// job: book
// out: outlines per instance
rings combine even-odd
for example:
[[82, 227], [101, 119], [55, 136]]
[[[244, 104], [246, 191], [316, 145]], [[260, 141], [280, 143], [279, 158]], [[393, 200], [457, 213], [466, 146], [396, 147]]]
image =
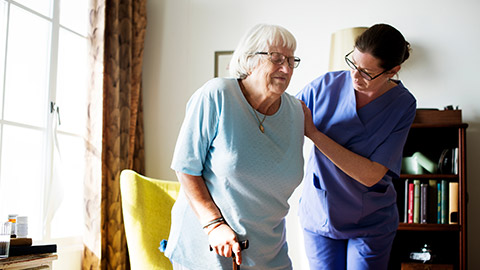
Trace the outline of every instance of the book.
[[431, 179], [428, 184], [428, 189], [427, 194], [428, 192], [427, 200], [428, 198], [427, 220], [427, 224], [428, 223], [434, 224], [437, 223], [437, 180]]
[[409, 180], [407, 179], [405, 180], [404, 197], [404, 223], [408, 223], [408, 201], [409, 195], [408, 197], [409, 192], [408, 189], [409, 191], [408, 185], [409, 187]]
[[420, 223], [422, 224], [426, 224], [427, 222], [427, 213], [428, 207], [427, 209], [428, 201], [428, 184], [424, 183], [421, 183], [420, 186]]
[[414, 184], [414, 188], [413, 209], [413, 223], [420, 223], [420, 180], [413, 180]]
[[441, 224], [448, 224], [448, 184], [447, 180], [441, 180]]
[[453, 153], [453, 160], [452, 158], [453, 164], [453, 174], [458, 174], [458, 166], [459, 162], [458, 157], [458, 147], [456, 148], [454, 148]]
[[441, 188], [441, 184], [439, 181], [437, 184], [437, 222], [435, 223], [440, 224], [441, 224], [441, 213], [442, 197]]
[[448, 214], [449, 220], [449, 224], [458, 224], [458, 182], [450, 182], [449, 185], [449, 216]]
[[408, 188], [408, 223], [413, 223], [413, 217], [414, 199], [414, 185], [413, 183], [409, 183]]
[[32, 244], [32, 238], [11, 238], [10, 241], [10, 246], [31, 246]]
[[18, 256], [35, 254], [52, 253], [56, 253], [57, 251], [57, 245], [55, 244], [47, 244], [45, 245], [38, 245], [18, 246], [11, 246], [9, 252], [9, 256]]

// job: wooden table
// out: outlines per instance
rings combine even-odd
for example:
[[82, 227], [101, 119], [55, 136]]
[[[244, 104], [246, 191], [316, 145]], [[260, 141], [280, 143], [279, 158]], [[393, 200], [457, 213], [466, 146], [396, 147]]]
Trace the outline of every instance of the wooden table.
[[401, 270], [453, 270], [454, 268], [452, 264], [433, 264], [413, 263], [402, 263], [401, 266]]
[[15, 256], [3, 259], [0, 259], [0, 269], [7, 269], [11, 270], [16, 269], [28, 269], [32, 270], [45, 269], [52, 269], [52, 262], [58, 258], [57, 253], [48, 253], [46, 254], [39, 254], [31, 255]]

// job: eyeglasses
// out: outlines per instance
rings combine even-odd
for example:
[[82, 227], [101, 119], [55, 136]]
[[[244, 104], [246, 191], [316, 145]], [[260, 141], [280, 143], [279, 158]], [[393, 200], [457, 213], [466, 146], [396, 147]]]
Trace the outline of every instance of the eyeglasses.
[[363, 78], [369, 81], [373, 80], [377, 78], [381, 75], [388, 71], [386, 70], [385, 70], [379, 74], [374, 76], [373, 76], [367, 72], [362, 69], [357, 67], [353, 62], [353, 61], [348, 58], [353, 52], [353, 50], [346, 55], [345, 56], [345, 60], [347, 64], [350, 68], [358, 71]]
[[268, 55], [271, 62], [278, 65], [282, 65], [287, 59], [288, 66], [291, 68], [296, 68], [298, 67], [301, 60], [299, 57], [292, 56], [288, 57], [280, 53], [276, 52], [255, 52], [254, 55]]

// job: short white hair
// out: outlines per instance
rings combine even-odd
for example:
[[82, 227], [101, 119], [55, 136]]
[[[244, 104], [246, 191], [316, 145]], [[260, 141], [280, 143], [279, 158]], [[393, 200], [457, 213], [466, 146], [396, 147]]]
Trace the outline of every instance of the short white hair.
[[284, 47], [294, 52], [296, 48], [296, 40], [292, 33], [280, 26], [267, 24], [258, 24], [246, 33], [240, 41], [232, 56], [229, 66], [229, 71], [231, 76], [239, 79], [243, 79], [247, 77], [252, 69], [257, 66], [259, 62], [259, 58], [251, 57], [257, 52], [267, 51], [272, 46]]

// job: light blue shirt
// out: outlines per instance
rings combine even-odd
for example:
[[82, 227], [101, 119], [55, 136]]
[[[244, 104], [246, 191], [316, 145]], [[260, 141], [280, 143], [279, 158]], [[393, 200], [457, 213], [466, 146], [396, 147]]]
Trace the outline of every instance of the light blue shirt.
[[[291, 263], [288, 257], [285, 230], [285, 217], [289, 208], [287, 201], [303, 177], [303, 157], [302, 153], [304, 128], [303, 112], [299, 100], [286, 93], [282, 94], [280, 109], [273, 115], [266, 117], [263, 123], [265, 134], [259, 130], [259, 123], [252, 108], [243, 95], [236, 79], [221, 79], [217, 78], [209, 81], [194, 93], [187, 105], [186, 115], [177, 142], [171, 167], [176, 171], [203, 177], [210, 194], [227, 222], [236, 233], [240, 240], [249, 239], [250, 247], [242, 252], [243, 261], [241, 269], [291, 269]], [[208, 238], [197, 218], [190, 207], [184, 193], [182, 191], [172, 210], [172, 226], [165, 255], [174, 261], [190, 269], [231, 269], [232, 259], [219, 256], [209, 250]], [[263, 119], [263, 115], [257, 112], [259, 118]]]
[[383, 165], [389, 169], [385, 176], [373, 187], [367, 187], [347, 175], [336, 166], [315, 147], [308, 161], [305, 177], [305, 184], [299, 208], [299, 215], [303, 227], [309, 231], [336, 239], [343, 239], [388, 233], [396, 230], [398, 226], [398, 210], [396, 204], [396, 194], [391, 177], [399, 177], [403, 148], [416, 111], [416, 101], [412, 94], [398, 81], [398, 85], [358, 110], [350, 71], [341, 71], [328, 73], [311, 82], [296, 96], [305, 102], [312, 112], [314, 123], [319, 130], [338, 143], [353, 152]]

